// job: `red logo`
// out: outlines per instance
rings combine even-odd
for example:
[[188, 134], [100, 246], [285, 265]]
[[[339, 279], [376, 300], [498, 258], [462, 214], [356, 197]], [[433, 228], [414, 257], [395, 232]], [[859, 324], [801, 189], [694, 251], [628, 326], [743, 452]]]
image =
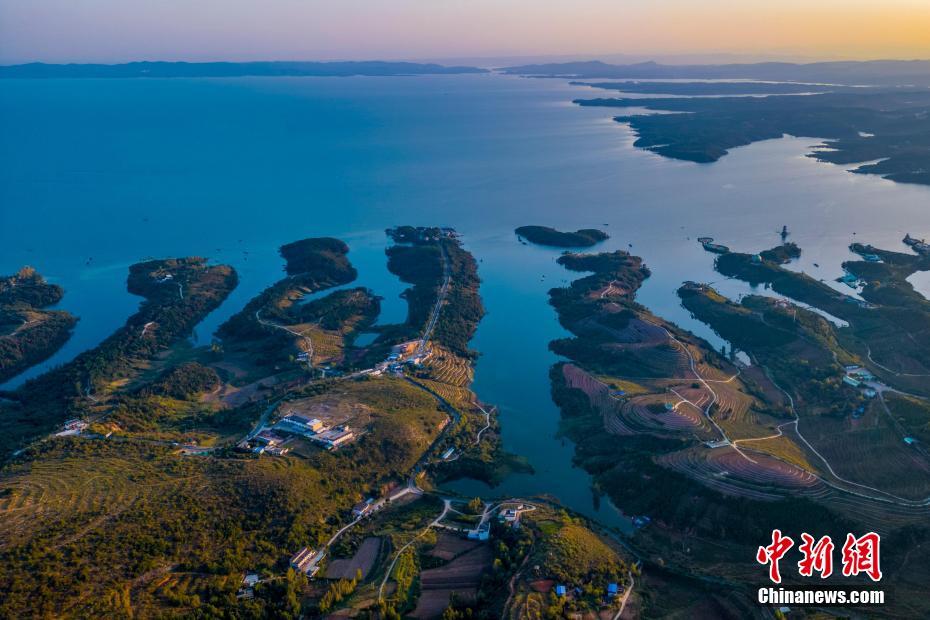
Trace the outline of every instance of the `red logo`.
[[873, 532], [871, 532], [857, 539], [853, 534], [849, 533], [842, 549], [842, 559], [843, 565], [842, 572], [843, 576], [855, 576], [861, 573], [867, 574], [872, 581], [879, 581], [882, 577], [879, 554], [880, 536]]
[[[881, 580], [882, 576], [880, 565], [880, 536], [876, 533], [870, 532], [860, 537], [848, 533], [842, 549], [842, 575], [846, 577], [855, 576], [863, 573], [876, 582]], [[799, 575], [805, 577], [812, 577], [816, 571], [823, 580], [833, 574], [833, 554], [835, 546], [830, 536], [824, 536], [819, 539], [805, 532], [801, 534], [801, 544], [797, 547], [802, 556], [797, 563]], [[795, 544], [791, 537], [783, 535], [780, 530], [774, 529], [771, 544], [758, 547], [756, 558], [757, 563], [769, 566], [769, 578], [773, 583], [780, 584], [782, 580], [779, 562]]]
[[781, 577], [779, 567], [779, 561], [787, 552], [794, 545], [794, 541], [789, 537], [783, 537], [780, 530], [776, 529], [772, 533], [772, 543], [768, 546], [758, 548], [756, 559], [761, 565], [769, 564], [769, 579], [775, 583], [781, 583]]
[[803, 558], [798, 562], [799, 574], [806, 577], [811, 577], [814, 571], [819, 572], [822, 579], [829, 577], [833, 571], [833, 561], [832, 556], [834, 545], [830, 536], [824, 536], [815, 543], [814, 537], [807, 533], [802, 533], [802, 543], [799, 547], [799, 551], [803, 554]]

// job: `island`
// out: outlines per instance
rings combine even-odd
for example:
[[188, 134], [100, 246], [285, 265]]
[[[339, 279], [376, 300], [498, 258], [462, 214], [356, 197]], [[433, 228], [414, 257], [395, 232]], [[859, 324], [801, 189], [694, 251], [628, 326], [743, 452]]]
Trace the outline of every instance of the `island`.
[[853, 86], [870, 85], [884, 86], [897, 85], [930, 85], [930, 60], [833, 61], [804, 63], [774, 62], [676, 65], [651, 62], [628, 64], [613, 64], [592, 60], [554, 63], [546, 63], [504, 67], [500, 71], [512, 75], [553, 78], [568, 77], [579, 79], [654, 80], [694, 81], [699, 80], [736, 80], [815, 84], [822, 85], [847, 85]]
[[0, 385], [30, 367], [49, 358], [69, 339], [77, 322], [77, 318], [64, 310], [49, 310], [48, 307], [56, 304], [63, 298], [63, 291], [60, 286], [48, 283], [34, 268], [24, 267], [12, 276], [0, 277]]
[[[783, 266], [802, 251], [791, 243], [757, 254], [725, 253], [715, 259], [719, 272], [754, 283], [766, 283], [778, 297], [749, 295], [732, 302], [708, 284], [687, 282], [678, 290], [683, 306], [727, 342], [720, 350], [636, 303], [635, 293], [650, 273], [639, 258], [623, 252], [562, 255], [557, 261], [571, 271], [584, 273], [567, 287], [551, 289], [550, 301], [571, 336], [554, 340], [549, 347], [562, 358], [551, 370], [552, 393], [563, 414], [562, 433], [575, 444], [575, 462], [592, 474], [595, 489], [632, 515], [636, 532], [628, 546], [642, 558], [645, 573], [674, 579], [675, 591], [693, 594], [647, 602], [646, 613], [750, 617], [759, 580], [745, 569], [775, 527], [792, 536], [813, 531], [835, 537], [887, 523], [889, 544], [930, 539], [923, 522], [930, 489], [930, 459], [923, 445], [930, 416], [927, 391], [919, 385], [927, 375], [922, 332], [929, 323], [928, 304], [905, 279], [915, 271], [930, 268], [923, 253], [897, 253], [855, 243], [850, 249], [864, 257], [843, 267], [866, 282], [860, 300]], [[896, 585], [896, 610], [922, 604], [918, 581], [898, 575], [887, 578]], [[905, 552], [889, 551], [883, 562], [925, 573]], [[786, 582], [803, 583], [794, 571]], [[715, 557], [712, 570], [704, 559]]]
[[211, 265], [202, 257], [182, 258], [144, 261], [130, 266], [127, 287], [130, 292], [144, 298], [139, 310], [123, 326], [97, 346], [82, 353], [71, 361], [25, 383], [16, 390], [0, 393], [0, 455], [7, 455], [13, 450], [70, 420], [93, 418], [110, 396], [135, 377], [168, 347], [187, 338], [195, 325], [223, 301], [237, 284], [237, 274], [230, 266]]
[[577, 105], [616, 108], [644, 108], [676, 114], [616, 115], [615, 120], [629, 125], [638, 136], [634, 145], [667, 157], [700, 163], [716, 162], [733, 148], [787, 135], [813, 137], [826, 140], [808, 155], [816, 160], [842, 165], [857, 164], [851, 171], [861, 174], [876, 174], [897, 182], [930, 184], [927, 162], [930, 157], [930, 141], [917, 136], [929, 135], [920, 128], [930, 123], [930, 93], [925, 89], [901, 88], [872, 88], [804, 95], [693, 97], [664, 98], [660, 97], [577, 99]]
[[569, 84], [576, 86], [585, 86], [600, 89], [642, 94], [657, 95], [696, 96], [744, 95], [775, 95], [820, 93], [827, 92], [851, 91], [854, 87], [843, 86], [834, 84], [827, 85], [823, 84], [814, 85], [805, 83], [777, 82], [726, 81], [674, 82], [636, 81], [597, 82], [573, 81]]
[[536, 244], [548, 246], [565, 248], [582, 247], [590, 247], [609, 238], [609, 234], [597, 229], [580, 229], [574, 232], [562, 232], [550, 227], [531, 225], [518, 227], [515, 232], [518, 236]]

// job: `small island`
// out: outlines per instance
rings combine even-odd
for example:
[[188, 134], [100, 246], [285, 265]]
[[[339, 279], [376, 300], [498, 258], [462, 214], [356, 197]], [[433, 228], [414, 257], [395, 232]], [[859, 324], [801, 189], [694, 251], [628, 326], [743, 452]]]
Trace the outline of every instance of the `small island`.
[[47, 283], [42, 276], [31, 267], [23, 267], [17, 274], [0, 278], [0, 383], [9, 380], [28, 368], [50, 357], [69, 339], [77, 319], [67, 311], [46, 309], [62, 300], [63, 292], [60, 286]]
[[518, 236], [538, 245], [567, 248], [576, 247], [590, 247], [609, 238], [608, 234], [600, 230], [594, 229], [580, 229], [574, 232], [562, 232], [550, 227], [530, 225], [518, 227], [515, 232]]

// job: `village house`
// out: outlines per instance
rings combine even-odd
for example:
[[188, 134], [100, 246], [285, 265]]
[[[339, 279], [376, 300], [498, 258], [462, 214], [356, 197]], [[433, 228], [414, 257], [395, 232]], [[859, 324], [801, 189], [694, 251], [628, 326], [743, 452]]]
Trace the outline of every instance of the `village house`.
[[266, 430], [261, 431], [255, 438], [255, 441], [266, 446], [266, 448], [276, 446], [283, 442], [284, 438], [276, 433], [272, 430]]
[[347, 426], [341, 426], [325, 430], [310, 438], [324, 445], [327, 449], [332, 450], [337, 448], [344, 444], [353, 440], [354, 434], [352, 430]]
[[85, 421], [76, 418], [74, 419], [70, 419], [65, 422], [61, 431], [55, 434], [57, 436], [64, 436], [77, 435], [87, 429], [88, 425]]
[[296, 555], [291, 558], [290, 563], [291, 567], [298, 571], [305, 573], [308, 577], [312, 577], [319, 569], [319, 563], [325, 555], [325, 551], [317, 551], [308, 547], [304, 547]]
[[277, 422], [273, 427], [277, 430], [297, 434], [314, 434], [319, 432], [324, 429], [323, 422], [316, 418], [311, 418], [300, 414], [290, 413]]

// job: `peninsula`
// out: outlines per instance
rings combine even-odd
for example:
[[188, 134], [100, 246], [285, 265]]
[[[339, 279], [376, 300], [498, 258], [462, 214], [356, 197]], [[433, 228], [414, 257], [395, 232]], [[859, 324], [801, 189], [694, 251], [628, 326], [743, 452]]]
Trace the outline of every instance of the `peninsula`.
[[41, 275], [30, 267], [24, 267], [14, 275], [0, 278], [0, 384], [53, 355], [70, 337], [77, 320], [74, 316], [64, 310], [50, 310], [46, 308], [58, 303], [63, 298], [63, 291], [60, 286], [47, 283]]

